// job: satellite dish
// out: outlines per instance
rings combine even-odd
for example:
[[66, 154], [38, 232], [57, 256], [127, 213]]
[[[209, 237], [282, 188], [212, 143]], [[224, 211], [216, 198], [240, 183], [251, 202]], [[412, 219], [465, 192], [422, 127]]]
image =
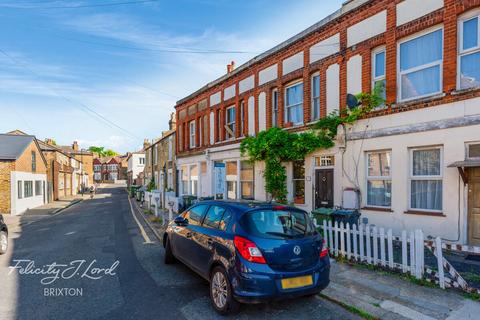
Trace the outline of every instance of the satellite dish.
[[346, 101], [347, 105], [349, 109], [353, 109], [359, 106], [360, 103], [359, 102], [357, 98], [352, 94], [347, 94]]

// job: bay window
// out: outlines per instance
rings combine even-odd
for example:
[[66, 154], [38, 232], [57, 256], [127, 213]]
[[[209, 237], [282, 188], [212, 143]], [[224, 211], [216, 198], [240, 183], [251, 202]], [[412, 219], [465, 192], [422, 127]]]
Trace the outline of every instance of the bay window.
[[442, 73], [443, 51], [443, 29], [437, 29], [411, 39], [405, 40], [399, 43], [399, 70], [398, 75], [399, 91], [399, 97], [400, 101], [405, 101], [437, 94], [442, 92]]
[[386, 75], [385, 77], [386, 61], [385, 48], [381, 47], [373, 51], [372, 56], [372, 89], [378, 86], [382, 87], [381, 96], [385, 101], [386, 97]]
[[293, 189], [294, 203], [297, 204], [304, 204], [305, 202], [305, 164], [304, 160], [293, 161]]
[[303, 84], [304, 83], [300, 82], [287, 87], [285, 91], [285, 122], [290, 122], [294, 125], [298, 125], [303, 124]]
[[226, 135], [225, 135], [227, 140], [229, 139], [233, 139], [235, 136], [235, 116], [236, 118], [235, 106], [231, 106], [226, 109], [226, 123], [225, 127]]
[[312, 116], [312, 120], [316, 120], [320, 119], [320, 78], [319, 74], [315, 74], [312, 76], [311, 85], [312, 86], [311, 91], [312, 99], [311, 104]]
[[418, 148], [410, 150], [410, 210], [437, 211], [441, 211], [443, 197], [442, 193], [443, 185], [442, 177], [443, 173], [442, 166], [443, 159], [442, 152], [442, 148], [438, 147], [432, 147], [428, 148]]
[[254, 165], [252, 162], [248, 161], [241, 161], [240, 166], [241, 164], [240, 180], [241, 194], [241, 198], [244, 199], [253, 200], [254, 198]]
[[391, 188], [392, 184], [391, 173], [391, 151], [376, 151], [367, 153], [367, 170], [366, 174], [367, 188], [367, 195], [366, 200], [367, 206], [376, 207], [391, 207], [391, 201], [392, 193]]
[[480, 43], [479, 20], [478, 12], [476, 16], [466, 18], [459, 21], [459, 30], [458, 34], [459, 38], [459, 59], [458, 82], [458, 89], [465, 89], [479, 87], [480, 85]]

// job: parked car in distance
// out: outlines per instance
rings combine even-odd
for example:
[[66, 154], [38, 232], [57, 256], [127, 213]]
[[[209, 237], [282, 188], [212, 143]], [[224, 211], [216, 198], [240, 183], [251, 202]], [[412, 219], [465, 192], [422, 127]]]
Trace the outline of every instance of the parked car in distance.
[[267, 203], [254, 204], [241, 202], [219, 201], [203, 201], [189, 208], [170, 223], [164, 235], [163, 242], [165, 250], [165, 263], [169, 264], [179, 260], [210, 282], [210, 293], [212, 304], [216, 311], [223, 315], [235, 312], [241, 303], [260, 303], [269, 301], [317, 294], [329, 284], [329, 276], [330, 264], [327, 249], [321, 236], [317, 231], [312, 220], [306, 212], [297, 208]]
[[8, 249], [8, 230], [7, 226], [4, 221], [3, 217], [0, 213], [0, 255], [6, 253]]

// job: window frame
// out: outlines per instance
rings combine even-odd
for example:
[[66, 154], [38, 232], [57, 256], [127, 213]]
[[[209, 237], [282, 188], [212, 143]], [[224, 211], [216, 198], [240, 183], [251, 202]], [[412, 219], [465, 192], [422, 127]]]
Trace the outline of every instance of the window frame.
[[[320, 106], [321, 99], [320, 101], [321, 93], [321, 83], [320, 72], [316, 72], [311, 75], [310, 81], [311, 85], [311, 100], [310, 104], [311, 114], [311, 121], [317, 121], [317, 120], [321, 119], [321, 104]], [[314, 83], [313, 79], [318, 76], [318, 96], [314, 96]], [[315, 101], [318, 100], [318, 117], [314, 117], [314, 111]]]
[[32, 172], [36, 172], [36, 160], [37, 156], [36, 158], [36, 153], [35, 151], [31, 151], [31, 160], [32, 164], [31, 168]]
[[[385, 81], [385, 84], [386, 84], [386, 48], [385, 46], [380, 46], [373, 49], [371, 55], [371, 85], [372, 91], [374, 90], [376, 83], [377, 82], [381, 81]], [[384, 72], [382, 76], [376, 76], [376, 58], [378, 54], [384, 53]], [[377, 108], [382, 108], [386, 105], [384, 103]], [[386, 96], [386, 85], [385, 85], [384, 90], [385, 98]]]
[[465, 143], [465, 159], [468, 160], [480, 160], [480, 157], [471, 157], [470, 154], [470, 146], [473, 145], [480, 145], [480, 141], [472, 141], [474, 142], [469, 142]]
[[[224, 126], [225, 134], [225, 140], [234, 140], [236, 135], [235, 128], [236, 130], [236, 110], [235, 105], [234, 105], [227, 107], [225, 110], [225, 128]], [[228, 122], [229, 114], [230, 110], [233, 110], [233, 121]], [[234, 134], [230, 136], [229, 131], [228, 133], [227, 126], [233, 133]], [[233, 127], [233, 129], [229, 127], [232, 125]]]
[[[303, 125], [305, 120], [303, 115], [304, 99], [304, 89], [305, 91], [303, 79], [300, 79], [285, 86], [284, 93], [284, 118], [285, 123], [292, 122], [293, 126]], [[288, 102], [287, 95], [288, 89], [292, 88], [299, 85], [302, 85], [302, 96], [301, 94], [302, 99], [299, 103], [292, 105], [287, 105], [287, 100]], [[297, 107], [300, 106], [302, 110], [302, 121], [300, 122], [294, 122], [289, 119], [288, 120], [289, 114], [288, 109], [291, 108]]]
[[[248, 160], [241, 160], [240, 163], [240, 174], [239, 178], [240, 182], [240, 199], [243, 200], [254, 200], [255, 198], [255, 164], [253, 163], [251, 164], [252, 166], [251, 170], [253, 171], [252, 178], [252, 180], [246, 180], [242, 179], [242, 171], [243, 163], [248, 162]], [[252, 197], [249, 198], [243, 197], [243, 182], [252, 183]]]
[[[34, 193], [35, 196], [42, 196], [43, 194], [42, 182], [44, 181], [40, 180], [35, 180], [34, 187], [35, 190]], [[39, 188], [36, 187], [40, 186], [39, 187]]]
[[18, 180], [17, 183], [17, 199], [22, 199], [24, 198], [23, 193], [23, 182], [22, 180]]
[[[409, 158], [408, 181], [408, 211], [415, 211], [435, 213], [442, 213], [444, 208], [444, 194], [443, 190], [444, 186], [443, 182], [444, 176], [444, 170], [443, 165], [444, 157], [443, 146], [431, 146], [415, 147], [409, 148]], [[442, 181], [442, 209], [440, 210], [425, 209], [417, 208], [412, 208], [411, 201], [411, 182], [414, 180], [437, 180]], [[423, 150], [432, 150], [435, 149], [440, 149], [440, 174], [433, 176], [434, 175], [428, 176], [413, 176], [413, 155], [414, 151]]]
[[[196, 147], [196, 122], [197, 121], [193, 120], [189, 122], [189, 146], [191, 149]], [[192, 128], [193, 125], [193, 130]]]
[[[474, 9], [458, 18], [457, 31], [457, 42], [458, 46], [457, 55], [457, 80], [456, 86], [457, 90], [467, 90], [472, 89], [479, 88], [480, 86], [464, 88], [461, 88], [461, 61], [462, 57], [466, 56], [480, 52], [480, 9]], [[464, 50], [463, 45], [464, 40], [463, 37], [463, 33], [464, 23], [473, 19], [477, 18], [477, 46], [475, 47]]]
[[[24, 183], [24, 188], [23, 186], [24, 191], [23, 194], [24, 198], [29, 198], [33, 197], [34, 192], [33, 189], [33, 181], [31, 180], [25, 180]], [[27, 188], [27, 185], [31, 187], [29, 188]], [[29, 193], [26, 192], [29, 191]]]
[[[392, 149], [385, 149], [383, 150], [374, 150], [366, 152], [365, 171], [365, 189], [366, 193], [365, 200], [365, 204], [367, 207], [376, 208], [391, 209], [392, 207], [393, 198], [391, 195], [391, 201], [390, 206], [382, 206], [370, 204], [368, 202], [368, 181], [376, 181], [380, 180], [385, 181], [390, 181], [391, 188], [393, 187], [392, 172], [393, 167], [392, 162], [393, 158], [392, 157]], [[381, 153], [390, 153], [390, 159], [389, 176], [369, 176], [369, 156], [372, 154], [378, 154]], [[390, 194], [393, 195], [393, 189]]]
[[240, 136], [243, 137], [245, 136], [245, 132], [244, 132], [245, 127], [244, 122], [245, 118], [244, 114], [245, 110], [245, 104], [244, 100], [242, 100], [239, 105], [240, 119]]
[[[301, 160], [298, 160], [292, 161], [292, 193], [294, 205], [295, 204], [303, 205], [306, 204], [306, 166], [305, 159]], [[304, 185], [304, 189], [303, 202], [296, 202], [295, 198], [296, 190], [295, 185], [296, 187], [295, 181], [303, 181]], [[295, 163], [297, 162], [303, 162], [303, 169], [304, 167], [303, 179], [299, 178], [295, 178]]]
[[[444, 47], [445, 43], [444, 38], [445, 33], [443, 23], [423, 30], [412, 35], [405, 37], [401, 39], [397, 42], [397, 64], [396, 68], [397, 74], [397, 98], [398, 102], [407, 102], [421, 99], [437, 95], [443, 93], [443, 73], [444, 51]], [[433, 62], [401, 71], [401, 45], [405, 43], [422, 37], [435, 32], [439, 30], [443, 31], [442, 32], [441, 40], [442, 38], [441, 55], [442, 55], [441, 59]], [[404, 74], [409, 74], [423, 70], [439, 65], [439, 91], [404, 99], [402, 99], [402, 85], [401, 81]]]
[[272, 118], [272, 127], [279, 127], [279, 125], [278, 121], [279, 115], [278, 100], [279, 92], [278, 88], [273, 88], [271, 91], [271, 98]]

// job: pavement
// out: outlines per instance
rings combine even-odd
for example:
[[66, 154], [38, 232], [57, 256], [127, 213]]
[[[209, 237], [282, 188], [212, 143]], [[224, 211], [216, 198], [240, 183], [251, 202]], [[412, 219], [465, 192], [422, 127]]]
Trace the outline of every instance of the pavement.
[[70, 196], [57, 200], [35, 208], [29, 209], [23, 215], [37, 216], [41, 216], [52, 215], [57, 213], [79, 202], [90, 198], [89, 194], [85, 193], [84, 195], [79, 194]]
[[480, 309], [480, 303], [467, 299], [459, 292], [455, 290], [445, 290], [417, 285], [395, 275], [332, 261], [331, 276], [331, 282], [328, 288], [324, 290], [322, 294], [335, 301], [358, 308], [379, 319], [419, 319], [423, 320], [442, 319], [479, 319]]
[[[40, 216], [25, 215], [8, 221], [10, 229], [10, 246], [8, 254], [0, 256], [0, 319], [149, 319], [224, 319], [211, 308], [208, 290], [208, 283], [182, 264], [163, 265], [164, 248], [140, 215], [132, 210], [124, 188], [116, 186], [105, 186], [99, 189], [94, 199], [87, 199], [54, 215]], [[240, 312], [230, 319], [361, 319], [328, 299], [317, 296], [266, 304], [243, 306]]]

